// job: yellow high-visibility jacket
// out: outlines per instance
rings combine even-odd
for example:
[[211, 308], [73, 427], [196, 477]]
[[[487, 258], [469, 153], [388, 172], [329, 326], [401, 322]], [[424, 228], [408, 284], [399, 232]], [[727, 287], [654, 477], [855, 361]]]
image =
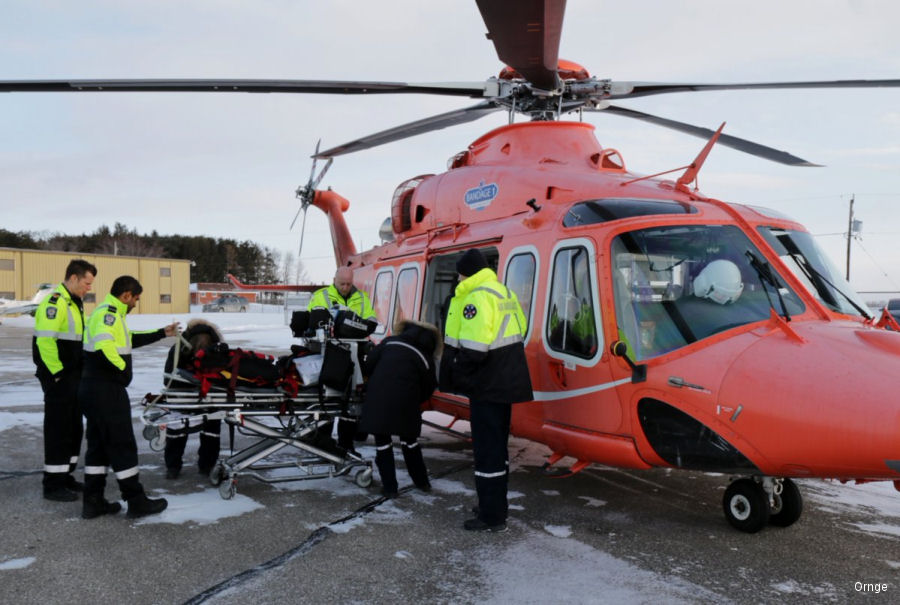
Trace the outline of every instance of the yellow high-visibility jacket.
[[61, 282], [54, 292], [45, 298], [39, 305], [35, 313], [35, 324], [32, 345], [33, 360], [37, 368], [36, 375], [41, 379], [57, 378], [63, 373], [80, 370], [82, 366], [82, 344], [84, 325], [83, 304], [80, 298], [73, 296]]

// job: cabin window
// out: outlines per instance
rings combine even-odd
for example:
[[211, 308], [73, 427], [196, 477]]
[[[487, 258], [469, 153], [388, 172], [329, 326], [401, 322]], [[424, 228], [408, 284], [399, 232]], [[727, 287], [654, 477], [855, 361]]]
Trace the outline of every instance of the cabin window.
[[414, 315], [416, 296], [418, 289], [418, 269], [412, 267], [401, 270], [398, 276], [397, 293], [393, 313], [393, 333], [401, 321], [408, 319], [415, 319]]
[[738, 227], [727, 225], [682, 225], [659, 227], [625, 233], [615, 238], [612, 245], [613, 279], [618, 335], [628, 346], [628, 355], [636, 360], [651, 358], [735, 327], [768, 319], [772, 311], [789, 317], [804, 312], [804, 304], [766, 261], [763, 255]]
[[160, 267], [160, 277], [170, 277], [171, 275], [171, 268], [167, 267]]
[[564, 248], [557, 251], [554, 260], [546, 335], [547, 344], [553, 350], [585, 358], [592, 358], [598, 349], [598, 339], [592, 292], [593, 292], [588, 249], [580, 247]]
[[11, 291], [0, 291], [0, 299], [13, 300], [15, 299], [15, 293]]
[[160, 294], [160, 303], [163, 304], [171, 304], [171, 294]]
[[372, 298], [373, 306], [379, 325], [375, 332], [380, 334], [385, 332], [390, 310], [390, 305], [394, 275], [391, 271], [382, 271], [376, 278], [373, 296]]
[[15, 271], [15, 259], [0, 259], [0, 270], [9, 271]]
[[[529, 252], [512, 256], [508, 263], [504, 278], [506, 286], [515, 293], [526, 317], [527, 326], [531, 326], [531, 312], [533, 297], [536, 266], [536, 260], [534, 255]], [[526, 326], [526, 335], [528, 330]]]
[[760, 227], [759, 232], [811, 294], [829, 309], [838, 313], [862, 316], [869, 313], [865, 304], [817, 244], [809, 233], [772, 227]]
[[92, 292], [88, 292], [90, 293], [85, 294], [82, 299], [84, 304], [91, 303], [96, 303], [96, 293]]
[[580, 202], [573, 205], [564, 216], [562, 224], [566, 227], [576, 227], [584, 225], [601, 223], [621, 219], [639, 216], [697, 213], [697, 209], [690, 204], [673, 200], [621, 198], [609, 198]]

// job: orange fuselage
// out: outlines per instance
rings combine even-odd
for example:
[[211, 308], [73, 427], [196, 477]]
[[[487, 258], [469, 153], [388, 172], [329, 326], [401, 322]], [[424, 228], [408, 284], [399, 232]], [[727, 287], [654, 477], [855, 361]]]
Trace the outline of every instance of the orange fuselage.
[[[395, 240], [356, 254], [341, 215], [349, 205], [333, 192], [318, 192], [315, 204], [330, 214], [338, 262], [354, 267], [357, 286], [371, 294], [385, 326], [410, 316], [433, 322], [453, 271], [448, 259], [473, 246], [492, 253], [502, 282], [513, 258], [530, 258], [534, 279], [525, 292], [530, 325], [525, 346], [536, 400], [513, 406], [512, 433], [548, 445], [555, 453], [585, 461], [632, 468], [665, 466], [795, 477], [832, 477], [846, 479], [900, 479], [900, 379], [896, 370], [900, 356], [900, 334], [875, 328], [870, 321], [839, 306], [830, 308], [782, 259], [760, 232], [770, 230], [806, 233], [800, 224], [765, 210], [713, 200], [672, 181], [644, 178], [628, 172], [616, 151], [602, 148], [588, 123], [534, 122], [500, 127], [477, 140], [442, 174], [417, 178], [395, 195], [392, 216]], [[651, 300], [668, 309], [691, 297], [670, 276], [690, 273], [692, 261], [664, 262], [639, 249], [643, 234], [689, 232], [698, 225], [712, 232], [739, 228], [741, 240], [777, 273], [781, 287], [753, 286], [756, 276], [743, 266], [744, 298], [772, 302], [755, 318], [637, 360], [646, 367], [646, 381], [633, 383], [631, 368], [609, 348], [628, 333], [622, 312]], [[592, 313], [593, 345], [573, 354], [553, 344], [556, 304], [552, 294], [558, 288], [560, 251], [583, 250], [589, 277], [583, 312]], [[590, 199], [674, 202], [690, 211], [666, 214], [644, 213], [588, 221], [571, 219], [572, 206]], [[621, 294], [631, 292], [619, 276], [634, 277], [623, 258], [669, 272], [668, 290], [629, 304]], [[466, 398], [437, 392], [429, 404], [435, 409], [467, 419]], [[788, 320], [776, 295], [794, 293]], [[709, 254], [721, 252], [717, 244], [708, 245]], [[725, 309], [703, 300], [717, 314]], [[622, 242], [634, 248], [622, 253]]]

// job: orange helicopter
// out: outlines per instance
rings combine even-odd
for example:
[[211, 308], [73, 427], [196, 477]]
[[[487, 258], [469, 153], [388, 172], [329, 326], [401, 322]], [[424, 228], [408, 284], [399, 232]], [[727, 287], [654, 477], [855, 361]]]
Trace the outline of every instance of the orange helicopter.
[[[900, 490], [900, 406], [895, 402], [900, 336], [876, 321], [801, 224], [773, 210], [719, 201], [691, 187], [708, 154], [716, 143], [788, 165], [813, 165], [801, 158], [750, 141], [611, 104], [632, 97], [706, 90], [900, 86], [900, 79], [726, 84], [616, 82], [593, 77], [581, 66], [558, 58], [565, 0], [476, 0], [499, 58], [508, 65], [497, 77], [471, 84], [420, 84], [350, 81], [173, 80], [1, 81], [0, 91], [178, 91], [361, 94], [408, 93], [453, 95], [482, 99], [476, 105], [389, 129], [313, 155], [330, 162], [296, 192], [304, 212], [312, 204], [328, 215], [337, 264], [354, 268], [356, 285], [370, 294], [385, 335], [402, 319], [414, 318], [442, 325], [442, 308], [455, 287], [455, 261], [467, 249], [478, 247], [521, 302], [529, 322], [525, 345], [536, 400], [513, 406], [512, 433], [547, 445], [552, 451], [546, 471], [568, 456], [576, 461], [563, 474], [575, 473], [594, 463], [636, 469], [667, 467], [727, 473], [734, 478], [724, 493], [723, 510], [730, 525], [754, 533], [769, 525], [788, 527], [800, 518], [804, 504], [794, 478], [831, 478], [862, 481], [889, 480]], [[379, 247], [357, 252], [344, 217], [350, 203], [334, 191], [317, 188], [333, 157], [479, 118], [494, 111], [508, 111], [511, 124], [488, 132], [451, 159], [447, 173], [411, 177], [396, 188]], [[564, 114], [606, 111], [708, 139], [700, 154], [673, 179], [631, 173], [618, 151], [600, 146], [589, 123], [562, 121]], [[455, 418], [468, 418], [467, 399], [438, 391], [428, 405]], [[511, 123], [517, 113], [531, 117], [530, 122]]]

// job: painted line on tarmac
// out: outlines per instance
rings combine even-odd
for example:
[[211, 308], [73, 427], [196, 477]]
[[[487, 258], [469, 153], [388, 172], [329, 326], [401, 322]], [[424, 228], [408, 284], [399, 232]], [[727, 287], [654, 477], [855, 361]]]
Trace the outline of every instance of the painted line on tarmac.
[[[331, 536], [336, 535], [329, 526], [341, 524], [353, 519], [363, 517], [373, 511], [388, 499], [383, 496], [369, 502], [355, 511], [313, 531], [304, 542], [264, 563], [239, 573], [217, 584], [185, 601], [183, 605], [198, 605], [224, 592], [238, 587], [256, 578], [267, 571], [280, 567], [296, 557], [304, 556], [316, 546]], [[442, 478], [472, 467], [474, 463], [470, 461], [450, 468], [440, 473], [433, 475], [434, 478]], [[399, 490], [401, 494], [416, 488], [411, 485]]]

